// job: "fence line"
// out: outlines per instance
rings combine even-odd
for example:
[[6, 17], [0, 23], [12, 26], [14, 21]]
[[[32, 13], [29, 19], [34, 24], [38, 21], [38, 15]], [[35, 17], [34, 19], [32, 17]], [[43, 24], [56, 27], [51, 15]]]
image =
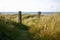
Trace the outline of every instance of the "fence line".
[[[19, 23], [22, 24], [22, 12], [20, 10], [18, 13], [19, 19]], [[40, 18], [41, 14], [40, 10], [37, 15], [37, 19], [38, 18], [37, 20], [41, 19]]]

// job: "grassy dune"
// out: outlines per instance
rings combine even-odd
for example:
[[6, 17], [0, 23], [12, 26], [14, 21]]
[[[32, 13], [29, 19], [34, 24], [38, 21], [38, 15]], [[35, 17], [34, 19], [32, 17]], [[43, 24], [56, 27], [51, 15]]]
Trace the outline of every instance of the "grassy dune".
[[[38, 17], [36, 15], [24, 14], [22, 16], [23, 20], [22, 21], [23, 26], [24, 24], [23, 28], [22, 30], [20, 23], [19, 25], [18, 21], [18, 15], [17, 14], [13, 15], [3, 15], [5, 16], [1, 15], [0, 18], [0, 24], [1, 30], [0, 28], [0, 33], [2, 37], [0, 37], [1, 40], [60, 40], [60, 13], [56, 14], [48, 15], [41, 15], [40, 18], [36, 18]], [[27, 28], [30, 30], [23, 30], [25, 27], [25, 29]], [[7, 16], [8, 16], [8, 17], [7, 18]], [[4, 34], [4, 35], [3, 36], [3, 34]]]
[[33, 40], [60, 40], [60, 14], [56, 14], [52, 15], [48, 16], [49, 15], [42, 17], [41, 17], [39, 22], [34, 24], [33, 27], [31, 27], [30, 31], [33, 37]]

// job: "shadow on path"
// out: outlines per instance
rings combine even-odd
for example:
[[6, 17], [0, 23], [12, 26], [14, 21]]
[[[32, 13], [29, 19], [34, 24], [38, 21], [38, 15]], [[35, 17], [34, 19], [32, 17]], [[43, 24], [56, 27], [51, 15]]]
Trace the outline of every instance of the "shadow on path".
[[31, 37], [28, 26], [21, 24], [11, 21], [5, 23], [4, 21], [0, 21], [0, 40], [31, 40]]
[[20, 33], [16, 40], [32, 40], [31, 35], [29, 31], [29, 27], [23, 24], [15, 23], [13, 23], [14, 27], [15, 25], [16, 27], [22, 29], [18, 32]]

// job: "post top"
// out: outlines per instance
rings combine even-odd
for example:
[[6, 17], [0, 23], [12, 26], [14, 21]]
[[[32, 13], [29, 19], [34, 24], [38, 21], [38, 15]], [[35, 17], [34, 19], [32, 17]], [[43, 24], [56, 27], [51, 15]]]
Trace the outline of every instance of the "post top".
[[38, 13], [41, 14], [40, 10]]
[[21, 13], [21, 11], [18, 12]]

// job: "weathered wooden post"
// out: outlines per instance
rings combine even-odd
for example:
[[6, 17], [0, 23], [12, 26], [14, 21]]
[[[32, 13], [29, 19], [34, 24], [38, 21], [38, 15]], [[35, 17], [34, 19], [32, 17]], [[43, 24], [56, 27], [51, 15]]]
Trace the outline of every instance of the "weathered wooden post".
[[41, 12], [39, 11], [37, 15], [37, 20], [39, 21], [40, 20]]
[[40, 10], [38, 13], [38, 18], [40, 18], [41, 14]]
[[37, 14], [37, 25], [39, 28], [40, 24], [40, 19], [41, 13], [40, 10]]
[[18, 12], [19, 18], [19, 23], [22, 24], [22, 12], [20, 11]]

